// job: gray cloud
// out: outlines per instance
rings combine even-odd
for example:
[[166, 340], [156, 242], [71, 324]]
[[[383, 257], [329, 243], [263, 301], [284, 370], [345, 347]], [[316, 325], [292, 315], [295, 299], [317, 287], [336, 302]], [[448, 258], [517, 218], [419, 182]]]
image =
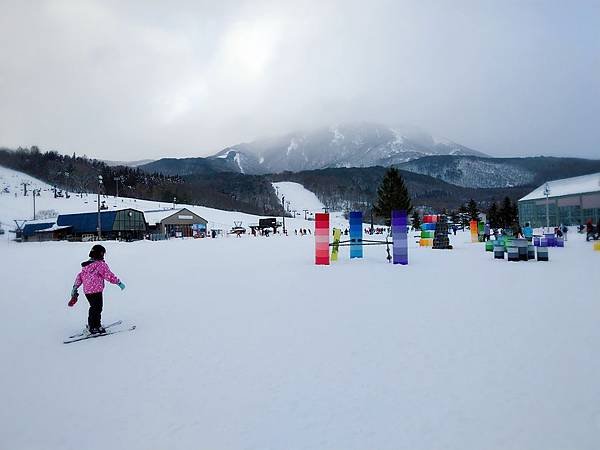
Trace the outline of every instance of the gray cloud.
[[32, 145], [112, 159], [130, 159], [211, 154], [229, 145], [267, 135], [351, 120], [376, 121], [392, 125], [408, 123], [496, 156], [543, 154], [600, 158], [600, 32], [600, 3], [451, 1], [317, 1], [291, 2], [246, 1], [134, 2], [89, 0], [26, 2], [3, 0], [0, 18], [0, 146]]

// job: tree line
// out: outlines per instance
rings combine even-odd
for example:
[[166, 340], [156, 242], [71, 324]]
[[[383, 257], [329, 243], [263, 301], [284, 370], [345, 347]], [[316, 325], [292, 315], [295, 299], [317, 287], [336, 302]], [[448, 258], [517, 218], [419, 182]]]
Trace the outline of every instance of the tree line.
[[[269, 215], [283, 215], [283, 209], [270, 183], [262, 177], [245, 176], [232, 173], [224, 173], [202, 176], [192, 175], [184, 177], [157, 173], [148, 173], [138, 169], [125, 166], [109, 166], [104, 162], [77, 155], [62, 155], [54, 151], [43, 152], [36, 146], [30, 148], [0, 149], [0, 165], [28, 174], [67, 192], [80, 193], [100, 192], [105, 195], [114, 196], [118, 190], [119, 196], [166, 202], [173, 202], [200, 205], [225, 210], [235, 210], [252, 214]], [[102, 184], [98, 182], [102, 175]]]

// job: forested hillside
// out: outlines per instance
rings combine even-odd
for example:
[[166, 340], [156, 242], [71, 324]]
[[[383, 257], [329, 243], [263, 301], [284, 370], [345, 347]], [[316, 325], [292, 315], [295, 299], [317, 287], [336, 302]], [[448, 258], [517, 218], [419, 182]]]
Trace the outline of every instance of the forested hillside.
[[[272, 181], [293, 181], [302, 184], [308, 189], [315, 193], [326, 206], [333, 209], [358, 209], [365, 210], [371, 207], [376, 197], [377, 189], [387, 168], [381, 167], [371, 167], [369, 168], [337, 168], [270, 175]], [[513, 200], [520, 198], [528, 193], [533, 188], [526, 186], [507, 188], [475, 189], [456, 186], [431, 177], [401, 170], [400, 172], [405, 181], [411, 195], [413, 206], [428, 206], [438, 210], [445, 209], [455, 209], [472, 199], [476, 201], [483, 207], [487, 207], [494, 201], [499, 201], [507, 196]]]
[[68, 192], [96, 192], [98, 188], [98, 175], [104, 179], [100, 190], [108, 195], [115, 195], [118, 181], [119, 195], [123, 196], [170, 202], [175, 196], [178, 202], [196, 204], [226, 210], [236, 210], [249, 213], [270, 215], [282, 213], [282, 209], [270, 183], [262, 177], [246, 176], [233, 173], [223, 173], [208, 175], [170, 176], [142, 171], [136, 168], [121, 166], [110, 167], [102, 162], [82, 156], [65, 156], [53, 151], [43, 152], [36, 147], [29, 149], [20, 148], [16, 150], [0, 149], [0, 165], [26, 173], [58, 187]]

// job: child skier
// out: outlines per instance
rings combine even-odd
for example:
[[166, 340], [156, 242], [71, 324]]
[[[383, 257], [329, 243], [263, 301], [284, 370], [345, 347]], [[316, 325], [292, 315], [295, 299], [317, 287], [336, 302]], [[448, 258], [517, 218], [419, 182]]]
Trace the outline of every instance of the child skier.
[[77, 301], [78, 293], [78, 289], [83, 283], [83, 290], [90, 305], [88, 319], [88, 329], [91, 334], [103, 333], [107, 332], [101, 324], [101, 316], [103, 304], [103, 299], [102, 295], [104, 287], [104, 280], [108, 281], [119, 286], [121, 290], [125, 289], [125, 285], [112, 273], [104, 259], [106, 249], [101, 245], [94, 245], [89, 254], [90, 260], [81, 263], [82, 268], [81, 272], [77, 275], [72, 291], [72, 297], [67, 306], [74, 306]]

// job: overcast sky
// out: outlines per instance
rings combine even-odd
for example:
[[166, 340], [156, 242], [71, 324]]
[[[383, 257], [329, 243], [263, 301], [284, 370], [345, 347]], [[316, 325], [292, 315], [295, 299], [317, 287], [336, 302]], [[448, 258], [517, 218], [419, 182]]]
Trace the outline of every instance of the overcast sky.
[[600, 1], [377, 1], [290, 1], [151, 1], [101, 0], [45, 1], [0, 0], [0, 146], [31, 146], [118, 160], [183, 156], [206, 156], [230, 145], [260, 137], [348, 121], [372, 121], [392, 125], [411, 125], [495, 156], [555, 155], [600, 158]]

